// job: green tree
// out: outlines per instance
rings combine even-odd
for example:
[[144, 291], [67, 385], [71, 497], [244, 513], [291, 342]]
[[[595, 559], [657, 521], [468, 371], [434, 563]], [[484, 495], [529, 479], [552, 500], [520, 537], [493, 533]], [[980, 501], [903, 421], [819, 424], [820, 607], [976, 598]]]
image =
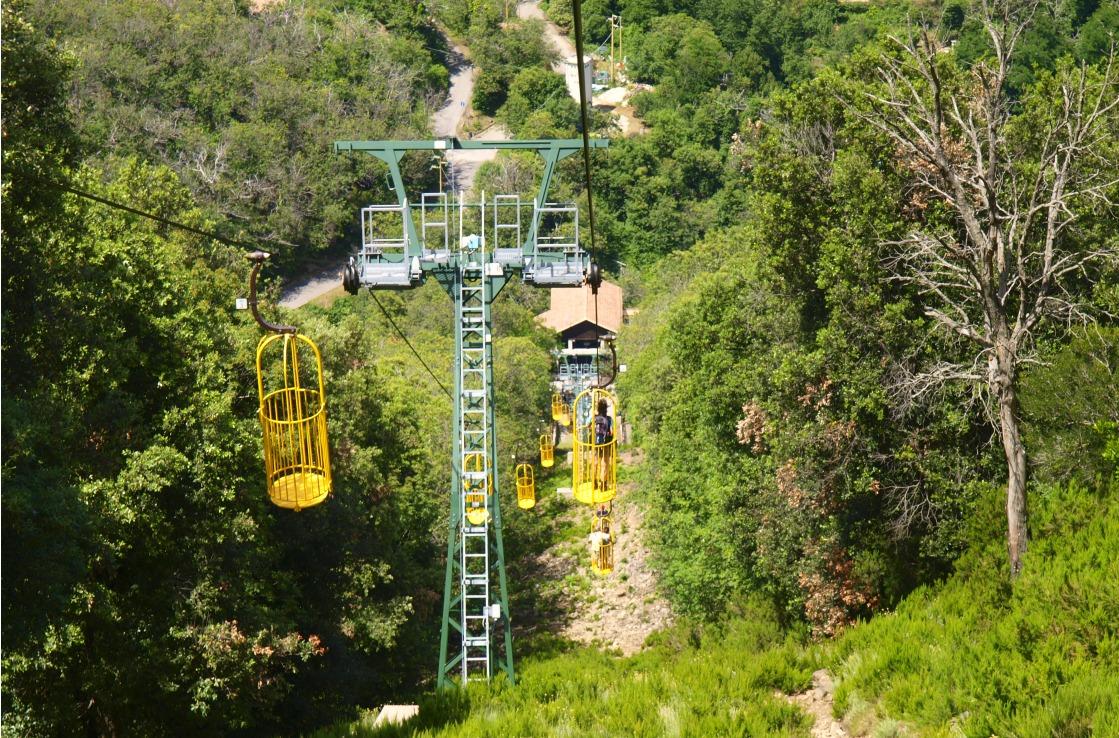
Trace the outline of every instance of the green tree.
[[965, 3], [957, 1], [953, 2], [945, 3], [942, 11], [941, 24], [942, 28], [950, 32], [955, 32], [962, 28], [965, 18], [967, 8]]
[[622, 0], [621, 5], [621, 14], [624, 18], [624, 22], [632, 26], [647, 27], [650, 22], [673, 11], [675, 5], [667, 0]]
[[1079, 56], [1089, 63], [1098, 63], [1108, 57], [1115, 37], [1119, 32], [1119, 7], [1114, 3], [1104, 3], [1088, 19], [1080, 29], [1078, 41], [1078, 50]]
[[638, 42], [630, 41], [631, 46], [627, 56], [631, 57], [628, 69], [635, 80], [657, 84], [670, 73], [682, 42], [685, 37], [700, 26], [700, 22], [683, 13], [655, 18], [647, 32], [640, 34]]
[[678, 98], [682, 102], [694, 100], [719, 83], [729, 67], [730, 57], [713, 31], [705, 27], [699, 27], [690, 31], [685, 35], [675, 56], [672, 73], [670, 79]]
[[393, 687], [418, 683], [422, 664], [431, 662], [434, 635], [424, 627], [437, 599], [436, 545], [431, 531], [442, 514], [437, 493], [448, 484], [436, 471], [448, 414], [431, 405], [428, 385], [402, 379], [370, 354], [387, 332], [376, 321], [343, 322], [335, 328], [311, 315], [305, 325], [330, 352], [327, 367], [337, 486], [330, 502], [296, 516], [272, 507], [263, 494], [252, 351], [259, 329], [230, 311], [231, 298], [244, 290], [247, 263], [234, 249], [66, 193], [56, 185], [70, 185], [204, 231], [214, 228], [171, 170], [128, 159], [107, 161], [107, 170], [70, 170], [76, 149], [66, 110], [67, 63], [7, 4], [4, 8], [4, 184], [3, 623], [5, 728], [38, 735], [210, 735], [230, 731], [302, 731], [375, 701]]
[[50, 35], [68, 39], [83, 70], [73, 81], [73, 99], [83, 101], [76, 118], [77, 129], [102, 168], [105, 158], [135, 156], [171, 167], [227, 234], [261, 240], [281, 255], [303, 256], [335, 246], [353, 226], [352, 214], [359, 205], [357, 182], [367, 190], [387, 192], [375, 162], [332, 156], [332, 141], [347, 138], [416, 138], [427, 128], [427, 98], [445, 88], [448, 76], [427, 47], [438, 48], [427, 20], [410, 3], [375, 3], [372, 11], [346, 13], [328, 8], [269, 8], [255, 15], [243, 5], [196, 0], [170, 5], [125, 1], [109, 7], [80, 0], [64, 8], [38, 0], [26, 4], [28, 16]]
[[[584, 42], [589, 50], [604, 43], [608, 46], [611, 30], [610, 19], [617, 11], [617, 3], [613, 0], [586, 0], [581, 7], [584, 36]], [[624, 42], [624, 29], [621, 35]]]
[[534, 114], [543, 113], [550, 115], [552, 120], [546, 128], [554, 126], [561, 129], [573, 129], [578, 118], [577, 106], [568, 94], [565, 82], [561, 76], [543, 67], [530, 67], [517, 73], [510, 85], [507, 100], [498, 113], [498, 117], [516, 132], [528, 124]]
[[1111, 399], [1119, 394], [1119, 331], [1109, 326], [1090, 328], [1067, 345], [1045, 366], [1033, 368], [1024, 374], [1022, 381], [1025, 435], [1031, 449], [1037, 477], [1041, 483], [1093, 482], [1109, 477], [1117, 459], [1107, 457], [1108, 444], [1119, 425], [1119, 412]]
[[1083, 25], [1102, 5], [1099, 0], [1066, 0], [1066, 2], [1061, 3], [1059, 9], [1059, 13], [1069, 18], [1074, 29]]
[[[68, 269], [61, 258], [45, 259], [44, 246], [53, 243], [52, 233], [73, 228], [64, 213], [62, 193], [48, 183], [64, 178], [80, 152], [66, 102], [66, 89], [73, 62], [25, 21], [20, 3], [6, 3], [2, 9], [2, 48], [3, 170], [2, 199], [5, 215], [2, 222], [3, 300], [3, 487], [3, 648], [6, 655], [29, 661], [39, 649], [37, 636], [64, 619], [73, 586], [84, 574], [89, 525], [68, 473], [67, 454], [58, 444], [70, 438], [65, 425], [71, 411], [61, 397], [45, 404], [34, 400], [41, 382], [40, 371], [58, 360], [58, 338], [49, 321], [55, 307], [41, 289], [42, 281], [65, 281]], [[12, 682], [15, 669], [8, 661], [5, 691]], [[18, 721], [8, 705], [5, 722]]]

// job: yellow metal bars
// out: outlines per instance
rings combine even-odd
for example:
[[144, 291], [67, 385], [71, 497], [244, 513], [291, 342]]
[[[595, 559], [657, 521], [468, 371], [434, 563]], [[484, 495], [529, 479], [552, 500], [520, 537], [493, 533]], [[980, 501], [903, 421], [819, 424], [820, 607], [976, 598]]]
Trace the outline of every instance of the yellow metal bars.
[[591, 388], [581, 393], [576, 399], [574, 409], [574, 434], [573, 497], [584, 504], [601, 504], [615, 499], [617, 489], [616, 476], [616, 435], [617, 401], [609, 392], [598, 388]]
[[553, 421], [558, 422], [563, 426], [570, 426], [571, 422], [571, 409], [570, 405], [562, 401], [562, 395], [558, 394], [552, 394], [551, 414]]
[[591, 545], [591, 563], [593, 571], [600, 575], [609, 575], [614, 569], [614, 537], [612, 523], [607, 509], [604, 505], [601, 510], [597, 511], [593, 520], [590, 537]]
[[[316, 346], [306, 336], [284, 333], [265, 336], [258, 345], [257, 356], [258, 389], [260, 401], [259, 416], [262, 424], [267, 486], [271, 500], [279, 506], [298, 511], [322, 502], [332, 489], [327, 437], [321, 356]], [[281, 369], [277, 377], [280, 387], [266, 392], [264, 358], [266, 353], [278, 340], [282, 345]], [[302, 387], [298, 355], [300, 342], [311, 348], [314, 354], [318, 389]]]
[[548, 434], [540, 435], [539, 442], [541, 466], [544, 468], [549, 468], [553, 466], [554, 462], [554, 446], [550, 436]]
[[562, 395], [553, 393], [552, 398], [551, 410], [552, 420], [558, 422], [565, 427], [570, 426], [571, 420], [571, 409], [569, 404], [562, 402]]
[[[490, 520], [486, 498], [492, 489], [492, 471], [479, 480], [463, 479], [464, 500], [467, 520], [474, 526], [483, 526]], [[484, 472], [486, 463], [485, 454], [481, 452], [467, 454], [463, 468], [468, 472]]]
[[536, 505], [534, 482], [534, 475], [532, 466], [526, 463], [523, 463], [517, 466], [516, 473], [516, 477], [518, 501], [518, 506], [522, 509], [530, 509]]

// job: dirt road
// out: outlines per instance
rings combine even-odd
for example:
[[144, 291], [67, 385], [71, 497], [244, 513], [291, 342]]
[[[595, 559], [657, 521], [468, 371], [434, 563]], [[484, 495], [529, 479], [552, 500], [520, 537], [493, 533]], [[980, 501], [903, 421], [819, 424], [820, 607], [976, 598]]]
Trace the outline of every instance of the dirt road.
[[[539, 609], [529, 618], [531, 631], [541, 628], [582, 644], [607, 649], [616, 649], [626, 656], [639, 652], [650, 634], [671, 624], [673, 617], [668, 603], [657, 590], [657, 577], [649, 561], [649, 548], [646, 541], [647, 531], [641, 504], [630, 496], [637, 489], [634, 481], [620, 484], [613, 508], [613, 519], [616, 536], [613, 573], [607, 576], [596, 575], [589, 569], [590, 551], [585, 532], [575, 541], [565, 540], [552, 546], [528, 564], [524, 575], [535, 582]], [[590, 528], [590, 508], [572, 503], [562, 520], [563, 526], [574, 522], [583, 532]], [[626, 451], [618, 457], [621, 466], [634, 466], [640, 463], [640, 456]]]
[[446, 60], [448, 68], [451, 73], [448, 98], [445, 104], [435, 112], [431, 119], [433, 135], [438, 138], [456, 136], [459, 125], [467, 110], [472, 96], [474, 68], [466, 58], [466, 48], [454, 44], [453, 53]]
[[[475, 69], [466, 59], [467, 50], [460, 46], [454, 46], [456, 56], [448, 60], [452, 74], [448, 100], [432, 117], [432, 130], [436, 138], [457, 137], [464, 117], [471, 108]], [[459, 151], [447, 152], [445, 175], [448, 179], [447, 190], [459, 192], [470, 191], [473, 187], [475, 174], [483, 162], [494, 160], [497, 150], [469, 151]], [[505, 140], [509, 137], [503, 127], [496, 125], [476, 137], [475, 140]]]
[[565, 73], [562, 60], [576, 55], [575, 45], [569, 37], [561, 34], [557, 26], [551, 22], [539, 5], [539, 0], [520, 3], [517, 8], [518, 17], [539, 19], [545, 22], [545, 37], [555, 50], [559, 52], [561, 59], [555, 70], [561, 74]]
[[[453, 46], [453, 53], [446, 61], [451, 72], [450, 87], [447, 102], [433, 114], [431, 120], [433, 134], [437, 138], [456, 137], [462, 121], [469, 109], [473, 91], [475, 69], [466, 58], [466, 49], [460, 46]], [[343, 262], [319, 273], [291, 283], [284, 288], [280, 302], [281, 306], [289, 308], [299, 307], [341, 286]], [[479, 167], [496, 156], [496, 150], [486, 151], [458, 151], [448, 152], [445, 174], [448, 178], [447, 189], [455, 191], [469, 191], [473, 186], [474, 178]], [[503, 140], [509, 137], [501, 126], [495, 126], [476, 138], [483, 140]]]

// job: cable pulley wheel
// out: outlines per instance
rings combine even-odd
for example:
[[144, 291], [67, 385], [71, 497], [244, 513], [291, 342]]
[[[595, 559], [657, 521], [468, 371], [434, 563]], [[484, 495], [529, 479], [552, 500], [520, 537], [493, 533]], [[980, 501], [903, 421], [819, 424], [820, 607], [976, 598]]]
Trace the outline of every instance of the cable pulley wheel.
[[343, 286], [345, 291], [353, 295], [357, 295], [359, 290], [359, 285], [356, 267], [352, 259], [345, 266], [343, 270]]
[[592, 290], [592, 293], [596, 294], [603, 280], [601, 269], [597, 261], [592, 261], [588, 269], [586, 280], [587, 284], [591, 286]]

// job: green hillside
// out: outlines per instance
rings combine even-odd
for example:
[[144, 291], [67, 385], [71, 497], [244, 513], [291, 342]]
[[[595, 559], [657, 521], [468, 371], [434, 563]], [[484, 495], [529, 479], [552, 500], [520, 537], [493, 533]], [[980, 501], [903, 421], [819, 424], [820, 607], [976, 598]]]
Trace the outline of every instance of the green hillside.
[[[3, 3], [2, 376], [2, 736], [681, 735], [811, 735], [817, 719], [834, 735], [1119, 736], [1119, 207], [1119, 9], [1114, 0], [871, 2], [744, 0], [548, 0], [543, 10], [570, 34], [579, 11], [589, 52], [622, 19], [626, 113], [646, 131], [626, 137], [604, 105], [589, 116], [589, 135], [612, 139], [591, 155], [592, 188], [586, 187], [581, 155], [560, 162], [550, 199], [578, 201], [585, 247], [594, 203], [596, 256], [631, 308], [618, 336], [618, 400], [632, 431], [621, 476], [634, 561], [619, 562], [611, 593], [646, 600], [673, 621], [631, 656], [603, 647], [610, 639], [564, 640], [581, 617], [603, 630], [634, 609], [603, 605], [584, 558], [590, 512], [550, 492], [570, 485], [569, 466], [540, 475], [536, 509], [516, 509], [511, 459], [534, 459], [548, 420], [556, 335], [533, 323], [549, 297], [514, 279], [494, 306], [495, 401], [518, 683], [435, 691], [451, 493], [453, 308], [435, 280], [413, 290], [347, 295], [290, 310], [276, 306], [284, 277], [336, 267], [355, 243], [361, 205], [395, 200], [386, 164], [332, 152], [334, 139], [428, 139], [453, 77], [472, 62], [469, 119], [522, 138], [578, 137], [582, 123], [539, 22], [496, 0], [342, 0], [269, 4], [207, 0], [21, 0]], [[274, 252], [261, 286], [264, 315], [297, 326], [322, 349], [334, 490], [327, 503], [295, 513], [270, 505], [265, 486], [254, 349], [262, 330], [233, 300], [247, 293], [250, 249]], [[478, 170], [478, 190], [534, 194], [543, 167], [523, 154], [503, 152]], [[400, 162], [409, 193], [438, 189], [444, 173], [425, 151]], [[371, 715], [391, 703], [419, 703], [416, 722], [374, 731]], [[621, 578], [641, 569], [642, 590]]]
[[784, 697], [810, 687], [812, 670], [827, 667], [835, 677], [834, 718], [843, 718], [852, 735], [896, 736], [1009, 735], [1026, 737], [1114, 735], [1119, 728], [1119, 688], [1114, 614], [1118, 601], [1119, 506], [1114, 487], [1093, 492], [1077, 486], [1045, 490], [1035, 516], [1038, 533], [1030, 569], [1013, 588], [1008, 586], [996, 499], [985, 500], [970, 532], [977, 543], [960, 558], [956, 572], [944, 582], [917, 589], [892, 612], [858, 625], [833, 641], [807, 643], [803, 631], [785, 632], [776, 626], [776, 613], [760, 603], [734, 603], [717, 621], [679, 625], [650, 639], [645, 653], [625, 659], [581, 649], [555, 654], [556, 645], [544, 643], [524, 664], [518, 686], [420, 699], [420, 716], [400, 727], [372, 728], [371, 719], [314, 734], [315, 738], [342, 736], [476, 736], [531, 735], [735, 736], [808, 735], [812, 722]]
[[1077, 486], [1044, 489], [1037, 497], [1032, 525], [1035, 532], [1030, 568], [1012, 588], [1005, 577], [1005, 554], [996, 499], [981, 507], [975, 523], [975, 538], [988, 543], [973, 546], [957, 563], [957, 573], [943, 584], [924, 587], [910, 594], [894, 613], [870, 621], [839, 639], [826, 655], [829, 665], [840, 681], [835, 706], [837, 715], [847, 715], [856, 727], [901, 720], [909, 732], [925, 735], [949, 735], [961, 731], [966, 735], [1068, 736], [1113, 735], [1119, 730], [1119, 691], [1114, 614], [1118, 602], [1116, 549], [1119, 544], [1119, 506], [1115, 484], [1093, 491]]

